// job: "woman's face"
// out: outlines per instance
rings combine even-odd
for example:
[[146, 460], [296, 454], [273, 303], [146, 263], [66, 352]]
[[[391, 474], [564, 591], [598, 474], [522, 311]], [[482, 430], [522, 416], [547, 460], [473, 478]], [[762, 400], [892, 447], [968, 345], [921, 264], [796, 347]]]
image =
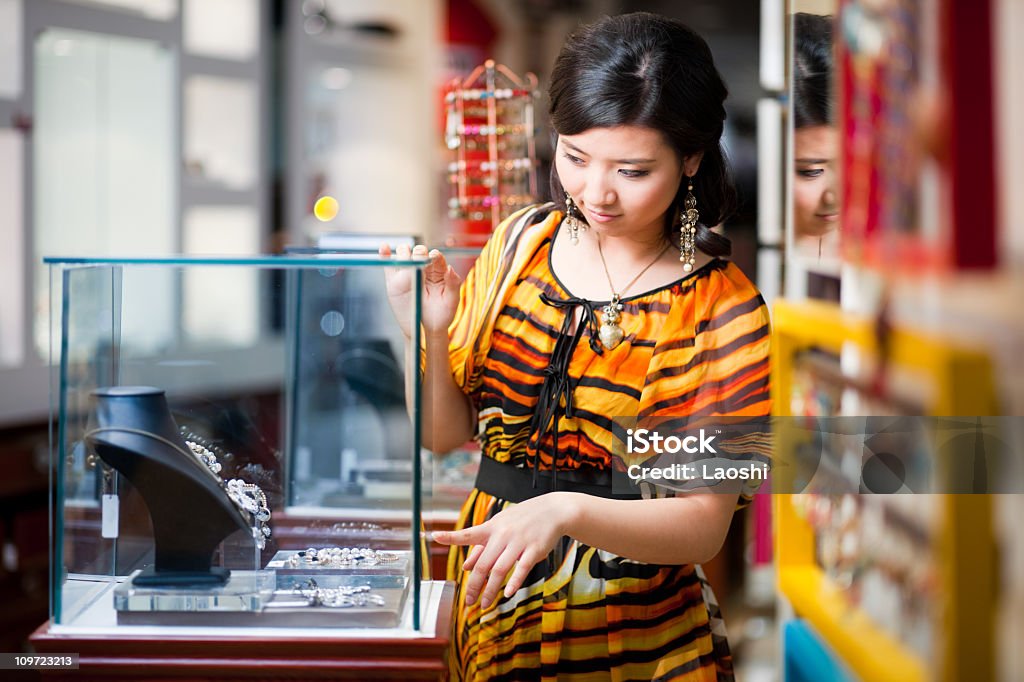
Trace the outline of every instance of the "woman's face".
[[794, 216], [796, 236], [820, 236], [838, 228], [839, 209], [836, 183], [837, 133], [834, 127], [825, 125], [800, 128], [795, 131], [794, 140], [795, 173], [794, 184]]
[[[664, 215], [674, 199], [684, 172], [684, 164], [659, 132], [649, 128], [634, 126], [592, 128], [580, 134], [559, 136], [556, 151], [556, 168], [563, 187], [573, 199], [591, 227], [599, 233], [609, 236], [628, 236], [659, 239], [664, 227]], [[696, 171], [700, 158], [688, 157], [685, 166]]]

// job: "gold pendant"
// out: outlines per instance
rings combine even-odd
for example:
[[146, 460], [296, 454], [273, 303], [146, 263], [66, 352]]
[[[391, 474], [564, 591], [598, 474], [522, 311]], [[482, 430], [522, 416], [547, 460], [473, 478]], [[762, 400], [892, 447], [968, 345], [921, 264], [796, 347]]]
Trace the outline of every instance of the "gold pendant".
[[624, 333], [621, 327], [618, 323], [621, 318], [621, 311], [623, 307], [619, 302], [619, 295], [613, 294], [612, 302], [602, 308], [602, 322], [599, 332], [599, 338], [603, 346], [608, 350], [612, 350], [620, 344], [624, 337]]
[[602, 324], [599, 330], [599, 337], [602, 345], [608, 350], [612, 350], [620, 344], [624, 336], [623, 330], [616, 324]]

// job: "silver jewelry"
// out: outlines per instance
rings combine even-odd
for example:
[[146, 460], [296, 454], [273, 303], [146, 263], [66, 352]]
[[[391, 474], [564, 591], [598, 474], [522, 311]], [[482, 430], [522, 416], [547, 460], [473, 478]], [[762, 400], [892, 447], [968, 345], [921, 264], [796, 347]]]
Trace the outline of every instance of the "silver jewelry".
[[318, 585], [315, 579], [310, 578], [304, 585], [298, 585], [292, 590], [292, 594], [296, 594], [307, 600], [308, 605], [335, 608], [364, 607], [371, 606], [383, 606], [387, 603], [382, 596], [371, 591], [371, 587], [367, 584], [355, 586], [342, 586], [331, 588], [323, 588]]
[[190, 440], [186, 440], [186, 443], [192, 453], [215, 474], [220, 474], [222, 467], [214, 453], [210, 450], [197, 442]]
[[261, 550], [265, 548], [267, 538], [271, 537], [271, 529], [268, 524], [271, 518], [271, 513], [267, 504], [267, 497], [260, 487], [254, 484], [246, 482], [241, 479], [232, 479], [226, 482], [225, 488], [230, 499], [240, 510], [251, 515], [255, 521], [254, 531], [253, 535], [257, 545]]
[[335, 608], [379, 606], [384, 606], [386, 602], [383, 597], [375, 593], [368, 592], [370, 586], [361, 586], [365, 589], [355, 592], [342, 592], [343, 588], [331, 588], [321, 589], [316, 596], [317, 602], [323, 606]]
[[220, 477], [222, 466], [213, 450], [202, 442], [185, 427], [181, 427], [181, 432], [189, 449], [196, 458], [221, 480], [221, 484], [236, 507], [244, 513], [251, 515], [255, 519], [253, 537], [258, 547], [262, 550], [266, 545], [266, 539], [272, 535], [268, 523], [271, 518], [271, 513], [267, 504], [267, 497], [263, 490], [255, 484], [239, 479], [233, 479], [225, 483]]
[[388, 530], [389, 528], [382, 524], [364, 521], [345, 521], [332, 524], [332, 530], [341, 531], [346, 531], [350, 530], [357, 531], [369, 531]]
[[578, 246], [579, 240], [579, 232], [586, 229], [587, 225], [581, 220], [580, 213], [571, 196], [565, 191], [565, 199], [566, 209], [563, 221], [569, 231], [571, 243]]
[[[607, 350], [612, 350], [620, 344], [624, 337], [624, 333], [619, 323], [621, 319], [621, 312], [624, 306], [620, 303], [621, 295], [616, 292], [604, 257], [600, 237], [597, 241], [599, 255], [612, 293], [611, 302], [602, 308], [602, 318], [599, 333], [600, 342]], [[623, 294], [651, 267], [661, 258], [671, 244], [666, 244], [652, 261], [639, 272], [622, 290]]]
[[288, 558], [287, 562], [290, 567], [301, 567], [299, 566], [344, 568], [355, 567], [368, 567], [398, 561], [398, 556], [393, 553], [368, 548], [340, 547], [315, 548], [311, 547], [300, 551]]
[[187, 444], [188, 451], [183, 450], [179, 444], [160, 435], [143, 430], [124, 427], [94, 429], [86, 433], [85, 437], [102, 432], [120, 432], [137, 434], [161, 442], [186, 457], [194, 458], [204, 467], [204, 472], [213, 477], [219, 486], [241, 512], [251, 514], [254, 520], [253, 529], [253, 541], [261, 550], [266, 548], [266, 539], [272, 535], [268, 523], [271, 517], [266, 495], [259, 486], [237, 479], [226, 482], [220, 476], [221, 466], [216, 456], [211, 449], [200, 443], [196, 437], [190, 433], [183, 425], [178, 431]]
[[690, 273], [694, 267], [696, 250], [695, 242], [696, 228], [699, 217], [699, 212], [696, 207], [696, 199], [693, 193], [692, 177], [688, 177], [688, 187], [687, 194], [684, 200], [684, 209], [680, 214], [680, 254], [679, 259], [683, 264], [683, 270]]

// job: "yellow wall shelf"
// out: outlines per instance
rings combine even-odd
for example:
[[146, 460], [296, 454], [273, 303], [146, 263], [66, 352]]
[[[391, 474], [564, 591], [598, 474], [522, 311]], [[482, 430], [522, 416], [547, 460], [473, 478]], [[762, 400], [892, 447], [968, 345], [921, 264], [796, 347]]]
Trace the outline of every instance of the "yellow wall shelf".
[[[993, 614], [995, 562], [989, 495], [941, 495], [935, 554], [940, 584], [933, 617], [936, 624], [935, 660], [923, 660], [855, 606], [816, 563], [813, 529], [794, 510], [793, 495], [777, 494], [774, 501], [775, 541], [779, 591], [789, 600], [797, 616], [807, 619], [852, 672], [864, 680], [988, 680], [994, 678]], [[933, 335], [921, 335], [905, 329], [892, 329], [889, 338], [888, 365], [924, 373], [936, 388], [926, 411], [933, 416], [978, 416], [998, 414], [991, 368], [987, 354], [959, 347]], [[838, 354], [846, 344], [854, 344], [864, 355], [877, 355], [878, 343], [872, 321], [842, 312], [833, 304], [817, 301], [793, 302], [779, 299], [773, 310], [772, 397], [776, 416], [789, 416], [796, 358], [803, 350], [818, 349]], [[784, 462], [794, 444], [786, 441], [786, 429], [776, 432], [777, 457]], [[772, 474], [779, 490], [793, 490], [784, 479], [794, 468], [779, 465]]]

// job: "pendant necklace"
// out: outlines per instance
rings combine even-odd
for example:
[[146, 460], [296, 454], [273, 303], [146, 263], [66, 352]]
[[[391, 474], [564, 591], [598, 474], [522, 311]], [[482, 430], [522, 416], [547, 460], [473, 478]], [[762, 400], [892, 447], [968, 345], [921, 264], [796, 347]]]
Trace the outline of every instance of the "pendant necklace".
[[[612, 350], [618, 346], [624, 337], [624, 333], [619, 323], [623, 306], [620, 302], [622, 296], [616, 291], [604, 258], [600, 238], [598, 238], [597, 243], [599, 254], [612, 294], [611, 302], [602, 308], [602, 319], [599, 331], [599, 338], [602, 345], [608, 350]], [[625, 294], [632, 285], [651, 267], [655, 264], [672, 244], [666, 244], [652, 261], [645, 267], [622, 289], [621, 294]]]

